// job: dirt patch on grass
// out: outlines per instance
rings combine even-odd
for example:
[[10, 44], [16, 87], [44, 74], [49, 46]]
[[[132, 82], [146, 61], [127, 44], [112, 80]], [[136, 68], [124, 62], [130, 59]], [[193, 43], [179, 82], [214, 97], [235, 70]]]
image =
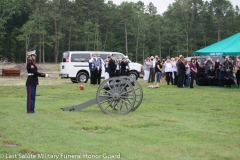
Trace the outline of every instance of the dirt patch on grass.
[[26, 155], [37, 155], [39, 153], [34, 151], [33, 151], [29, 149], [22, 149], [19, 153]]
[[12, 148], [19, 146], [19, 144], [13, 142], [5, 141], [3, 143], [4, 146]]

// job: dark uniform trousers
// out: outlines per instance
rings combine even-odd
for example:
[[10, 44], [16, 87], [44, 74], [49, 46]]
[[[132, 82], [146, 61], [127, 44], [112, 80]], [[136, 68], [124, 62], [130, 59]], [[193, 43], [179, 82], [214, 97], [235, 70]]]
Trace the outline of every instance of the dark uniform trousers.
[[238, 70], [237, 71], [236, 75], [237, 81], [238, 86], [240, 82], [240, 69]]
[[183, 86], [184, 79], [185, 75], [183, 74], [179, 74], [178, 77], [178, 83], [177, 87], [178, 87], [182, 88]]
[[26, 105], [27, 109], [27, 113], [35, 113], [34, 108], [35, 110], [35, 102], [36, 92], [37, 86], [35, 85], [28, 85], [26, 86], [27, 92], [27, 107]]
[[36, 91], [38, 83], [38, 77], [45, 77], [45, 73], [39, 73], [37, 70], [37, 66], [31, 61], [30, 60], [27, 64], [28, 77], [26, 82], [27, 98], [27, 106], [26, 104], [27, 113], [35, 113], [35, 107]]
[[100, 67], [99, 71], [97, 70], [96, 69], [97, 82], [98, 86], [101, 82], [101, 77], [102, 69]]
[[97, 69], [96, 69], [92, 71], [91, 72], [91, 76], [90, 81], [91, 79], [91, 84], [97, 84]]

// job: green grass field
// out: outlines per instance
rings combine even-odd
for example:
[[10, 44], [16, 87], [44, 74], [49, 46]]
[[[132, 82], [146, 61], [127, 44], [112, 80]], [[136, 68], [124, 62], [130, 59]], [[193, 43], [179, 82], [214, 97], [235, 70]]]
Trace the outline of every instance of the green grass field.
[[79, 84], [72, 84], [69, 79], [50, 79], [54, 83], [41, 84], [41, 82], [50, 81], [47, 79], [39, 78], [40, 83], [37, 89], [36, 106], [36, 114], [26, 114], [26, 89], [24, 85], [6, 86], [0, 86], [0, 159], [52, 159], [56, 155], [55, 159], [112, 159], [157, 160], [163, 159], [176, 160], [198, 160], [202, 159], [211, 160], [240, 160], [240, 90], [236, 87], [229, 88], [207, 87], [201, 87], [196, 85], [194, 89], [184, 88], [180, 89], [162, 82], [160, 88], [150, 89], [140, 80], [144, 93], [144, 98], [142, 103], [137, 110], [126, 115], [107, 115], [103, 113], [97, 105], [92, 106], [83, 110], [75, 112], [64, 112], [60, 108], [73, 106], [87, 101], [96, 97], [97, 86], [91, 86], [88, 84], [84, 84], [85, 90], [79, 91]]

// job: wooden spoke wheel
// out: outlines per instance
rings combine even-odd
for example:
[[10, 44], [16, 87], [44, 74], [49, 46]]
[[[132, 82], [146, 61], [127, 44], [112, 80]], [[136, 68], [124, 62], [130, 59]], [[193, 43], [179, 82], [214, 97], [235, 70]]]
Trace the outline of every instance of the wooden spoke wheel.
[[142, 103], [143, 97], [143, 91], [141, 86], [137, 80], [136, 79], [129, 76], [121, 76], [121, 78], [123, 78], [129, 81], [133, 81], [134, 83], [133, 87], [135, 91], [136, 96], [136, 100], [134, 106], [131, 111], [135, 111], [140, 105]]
[[96, 99], [99, 106], [102, 111], [107, 114], [126, 114], [130, 112], [134, 107], [136, 103], [136, 96], [135, 89], [132, 84], [128, 79], [120, 77], [113, 77], [108, 79], [101, 83], [96, 94]]

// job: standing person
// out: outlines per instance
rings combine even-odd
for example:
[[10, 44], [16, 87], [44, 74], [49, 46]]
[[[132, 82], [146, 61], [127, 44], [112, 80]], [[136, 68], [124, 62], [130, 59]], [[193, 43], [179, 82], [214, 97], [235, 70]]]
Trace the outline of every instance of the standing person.
[[123, 57], [121, 63], [120, 62], [121, 74], [119, 75], [123, 76], [127, 76], [127, 72], [128, 62], [127, 62], [125, 57]]
[[116, 75], [117, 77], [120, 76], [120, 62], [121, 64], [120, 56], [117, 56], [115, 60], [116, 68]]
[[197, 70], [199, 71], [200, 70], [200, 66], [201, 64], [199, 59], [195, 58], [195, 62]]
[[165, 63], [164, 62], [165, 69], [166, 79], [168, 86], [171, 81], [172, 86], [173, 84], [172, 73], [172, 67], [173, 67], [172, 63], [169, 56], [168, 58], [167, 56], [167, 59]]
[[216, 79], [218, 77], [220, 70], [220, 63], [218, 57], [215, 62], [214, 68], [216, 75]]
[[225, 67], [222, 67], [220, 70], [218, 78], [218, 86], [223, 87], [227, 81], [226, 82], [226, 77], [228, 77], [227, 71], [226, 71]]
[[237, 68], [237, 71], [235, 75], [236, 75], [237, 84], [239, 87], [240, 83], [240, 68]]
[[110, 78], [115, 76], [116, 74], [116, 66], [115, 62], [110, 55], [109, 57], [108, 70]]
[[172, 66], [172, 75], [173, 85], [176, 85], [176, 81], [175, 80], [177, 73], [177, 68], [175, 58], [171, 58]]
[[234, 72], [235, 68], [235, 62], [232, 57], [229, 57], [229, 60], [232, 65], [232, 69]]
[[236, 59], [236, 65], [237, 69], [240, 69], [240, 56], [237, 56]]
[[226, 70], [227, 68], [228, 70], [229, 66], [232, 66], [232, 64], [229, 59], [229, 56], [227, 56], [226, 55], [225, 60], [222, 64], [223, 68], [224, 66]]
[[177, 87], [179, 88], [183, 88], [183, 83], [186, 71], [186, 70], [185, 66], [183, 62], [184, 58], [181, 54], [179, 57], [179, 59], [177, 63], [178, 77], [178, 83]]
[[156, 60], [155, 70], [156, 74], [157, 83], [156, 87], [158, 88], [160, 86], [160, 82], [162, 74], [162, 67], [161, 63], [160, 58], [157, 57]]
[[97, 66], [96, 61], [97, 63], [96, 56], [95, 54], [92, 54], [90, 60], [89, 58], [89, 63], [90, 77], [90, 85], [94, 85], [97, 84]]
[[162, 59], [161, 66], [162, 64], [162, 76], [161, 76], [163, 80], [166, 80], [165, 65], [165, 59]]
[[190, 81], [190, 67], [188, 63], [187, 59], [184, 59], [184, 63], [186, 70], [185, 78], [184, 85], [185, 87], [189, 87]]
[[97, 56], [97, 61], [96, 62], [97, 66], [97, 70], [96, 74], [97, 78], [97, 84], [100, 85], [101, 81], [102, 66], [103, 63], [104, 65], [104, 63], [99, 53]]
[[153, 56], [151, 56], [150, 59], [152, 66], [150, 69], [150, 73], [148, 81], [149, 83], [153, 83], [155, 80], [155, 70], [154, 65], [155, 67], [154, 61], [155, 61]]
[[209, 67], [214, 65], [214, 63], [210, 56], [208, 56], [205, 61], [204, 63], [205, 65], [205, 74], [207, 74], [207, 71], [211, 68]]
[[34, 62], [35, 62], [36, 56], [35, 52], [37, 51], [35, 49], [34, 51], [28, 52], [27, 55], [27, 60], [28, 60], [26, 68], [28, 73], [28, 77], [26, 81], [27, 99], [27, 106], [26, 104], [27, 113], [35, 113], [35, 107], [36, 93], [37, 85], [39, 85], [38, 78], [39, 77], [48, 77], [48, 74], [43, 73], [39, 73], [37, 67]]
[[236, 73], [237, 83], [239, 87], [240, 81], [240, 56], [237, 56], [236, 59], [236, 63], [237, 71]]
[[190, 75], [191, 79], [190, 84], [190, 88], [193, 88], [193, 84], [195, 77], [195, 76], [197, 72], [196, 61], [196, 59], [192, 58], [191, 61], [190, 66], [189, 64], [190, 68]]
[[110, 56], [107, 56], [105, 60], [104, 60], [105, 74], [104, 73], [105, 80], [109, 78], [109, 72], [108, 74], [109, 71], [108, 70], [109, 66], [108, 68]]
[[210, 86], [214, 86], [215, 85], [216, 77], [216, 73], [213, 66], [210, 66], [210, 68], [207, 72], [207, 76], [206, 76], [208, 81], [208, 85]]
[[177, 57], [175, 57], [176, 69], [176, 75], [174, 75], [174, 84], [177, 85], [178, 83], [178, 78], [177, 65], [179, 58]]
[[149, 57], [147, 57], [144, 63], [144, 82], [147, 83], [149, 79], [150, 71], [151, 66], [152, 68], [152, 64]]
[[126, 75], [129, 75], [130, 67], [129, 63], [130, 63], [128, 56], [125, 56], [127, 65], [126, 67], [127, 71], [126, 69], [127, 72]]

